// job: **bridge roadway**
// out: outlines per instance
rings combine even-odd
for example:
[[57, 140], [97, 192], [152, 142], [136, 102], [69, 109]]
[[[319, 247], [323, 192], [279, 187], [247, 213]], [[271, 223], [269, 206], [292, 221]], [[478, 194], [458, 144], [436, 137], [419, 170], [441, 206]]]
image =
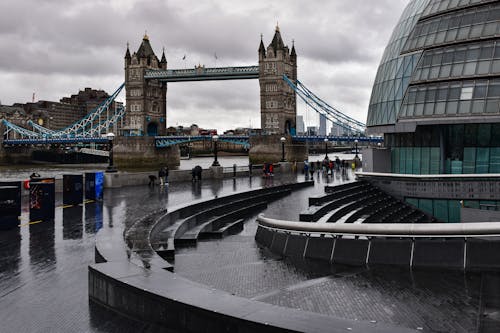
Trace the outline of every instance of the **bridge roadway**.
[[[500, 298], [498, 276], [486, 274], [467, 274], [448, 272], [410, 272], [402, 270], [355, 269], [343, 267], [327, 267], [310, 262], [291, 262], [272, 255], [256, 246], [254, 237], [257, 226], [254, 219], [250, 219], [241, 233], [221, 240], [200, 242], [196, 248], [181, 249], [176, 253], [175, 272], [188, 279], [240, 296], [272, 304], [354, 320], [374, 321], [427, 331], [465, 332], [484, 331], [489, 327], [486, 320], [498, 313], [498, 302], [485, 302], [486, 294], [492, 300]], [[267, 180], [257, 177], [217, 182], [204, 181], [200, 187], [187, 183], [172, 183], [168, 189], [137, 187], [106, 190], [104, 204], [88, 204], [81, 208], [57, 208], [54, 224], [42, 223], [28, 226], [26, 201], [23, 206], [22, 227], [14, 231], [0, 233], [0, 317], [3, 332], [125, 332], [152, 331], [148, 325], [125, 320], [88, 303], [87, 266], [94, 262], [94, 236], [97, 229], [127, 227], [138, 218], [159, 207], [175, 206], [190, 200], [213, 197], [258, 187], [268, 182], [279, 183], [280, 179]], [[315, 187], [302, 190], [271, 204], [264, 213], [271, 218], [296, 219], [300, 211], [307, 207], [307, 197], [322, 193], [325, 180], [315, 175], [317, 182]], [[329, 179], [330, 185], [348, 180]]]
[[[107, 138], [99, 137], [81, 137], [59, 138], [41, 138], [7, 139], [3, 140], [3, 146], [9, 146], [32, 145], [59, 144], [97, 143], [105, 144], [109, 142]], [[302, 142], [324, 142], [324, 139], [328, 139], [329, 142], [349, 142], [351, 143], [357, 140], [361, 143], [379, 143], [383, 142], [383, 137], [367, 137], [345, 136], [306, 136], [296, 135], [291, 137], [293, 141]], [[156, 148], [161, 148], [169, 146], [197, 141], [203, 141], [212, 140], [211, 136], [197, 135], [199, 136], [155, 136], [155, 144]], [[242, 145], [249, 147], [249, 136], [227, 135], [219, 135], [219, 141], [224, 142], [229, 142]]]

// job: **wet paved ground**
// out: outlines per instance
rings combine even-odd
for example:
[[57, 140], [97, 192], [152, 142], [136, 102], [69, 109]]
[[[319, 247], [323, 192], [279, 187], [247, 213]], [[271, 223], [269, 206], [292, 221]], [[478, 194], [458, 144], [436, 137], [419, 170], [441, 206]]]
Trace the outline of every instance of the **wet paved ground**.
[[[431, 331], [449, 332], [496, 331], [499, 316], [498, 280], [496, 276], [476, 274], [466, 275], [459, 273], [413, 272], [382, 269], [365, 270], [331, 267], [309, 262], [291, 262], [274, 256], [259, 248], [254, 241], [256, 226], [255, 217], [248, 220], [242, 233], [216, 241], [201, 241], [196, 248], [184, 248], [176, 253], [175, 269], [176, 273], [198, 282], [242, 296], [265, 302], [357, 320], [373, 320]], [[88, 204], [83, 207], [57, 208], [55, 222], [27, 225], [27, 210], [23, 212], [22, 227], [13, 231], [0, 233], [0, 332], [124, 332], [149, 331], [147, 326], [126, 321], [88, 303], [87, 280], [87, 265], [94, 261], [94, 234], [100, 227], [109, 228], [119, 223], [128, 225], [149, 211], [166, 206], [171, 207], [201, 198], [208, 198], [262, 186], [266, 182], [279, 182], [279, 178], [268, 180], [256, 177], [216, 182], [204, 181], [201, 187], [187, 183], [172, 184], [168, 189], [133, 187], [106, 191], [104, 204]], [[322, 193], [324, 185], [321, 178], [316, 186], [296, 192], [280, 201], [270, 204], [265, 214], [271, 217], [297, 219], [299, 212], [307, 206], [307, 198], [311, 195]], [[336, 183], [343, 180], [328, 180]]]

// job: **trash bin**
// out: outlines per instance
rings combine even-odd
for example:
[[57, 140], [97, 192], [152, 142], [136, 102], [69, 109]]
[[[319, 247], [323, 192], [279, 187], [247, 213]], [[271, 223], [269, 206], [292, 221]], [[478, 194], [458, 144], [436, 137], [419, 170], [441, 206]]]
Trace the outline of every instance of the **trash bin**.
[[5, 230], [14, 228], [18, 226], [19, 222], [19, 218], [21, 214], [21, 182], [0, 182], [0, 230]]
[[41, 221], [53, 220], [55, 215], [55, 178], [46, 178], [30, 182], [30, 193], [29, 198], [30, 220], [31, 222], [36, 221], [43, 220]]
[[83, 202], [83, 175], [79, 174], [67, 174], [63, 176], [63, 205], [77, 205]]
[[104, 172], [93, 172], [91, 173], [85, 173], [85, 199], [90, 200], [95, 200], [102, 201], [103, 199]]

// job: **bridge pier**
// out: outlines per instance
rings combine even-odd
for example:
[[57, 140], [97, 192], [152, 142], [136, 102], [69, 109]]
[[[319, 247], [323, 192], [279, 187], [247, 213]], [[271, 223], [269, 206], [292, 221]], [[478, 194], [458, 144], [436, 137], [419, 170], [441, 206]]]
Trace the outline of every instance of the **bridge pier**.
[[[251, 147], [249, 154], [250, 163], [255, 164], [260, 164], [265, 162], [272, 163], [280, 162], [282, 153], [282, 145], [280, 140], [283, 135], [266, 135], [264, 136], [252, 136], [249, 138]], [[301, 162], [307, 159], [308, 155], [307, 147], [305, 142], [292, 142], [291, 136], [283, 136], [286, 138], [285, 147], [285, 159], [289, 162], [295, 162], [293, 161]]]
[[159, 149], [155, 147], [154, 137], [140, 136], [135, 137], [116, 137], [113, 145], [114, 163], [118, 169], [122, 168], [133, 169], [155, 169], [167, 165], [171, 169], [177, 169], [180, 164], [180, 151], [177, 145]]

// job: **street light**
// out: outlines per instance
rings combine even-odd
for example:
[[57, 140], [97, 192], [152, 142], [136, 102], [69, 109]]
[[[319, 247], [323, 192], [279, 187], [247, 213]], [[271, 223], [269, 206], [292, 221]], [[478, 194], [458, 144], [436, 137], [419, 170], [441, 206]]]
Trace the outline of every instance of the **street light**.
[[113, 160], [113, 141], [115, 137], [115, 134], [111, 132], [110, 132], [106, 134], [106, 136], [108, 140], [109, 146], [109, 164], [106, 170], [106, 172], [110, 173], [113, 172], [117, 172], [116, 168], [114, 167]]
[[282, 157], [281, 162], [286, 162], [285, 157], [285, 145], [286, 139], [285, 137], [281, 137], [280, 139], [282, 146]]
[[219, 138], [218, 135], [213, 135], [212, 138], [212, 140], [214, 144], [214, 163], [213, 161], [212, 166], [220, 166], [220, 165], [217, 159], [217, 142]]
[[355, 159], [359, 159], [358, 154], [358, 140], [356, 140], [358, 139], [354, 140], [355, 146]]
[[325, 145], [325, 160], [326, 160], [330, 159], [328, 157], [328, 139], [326, 138], [324, 139]]

